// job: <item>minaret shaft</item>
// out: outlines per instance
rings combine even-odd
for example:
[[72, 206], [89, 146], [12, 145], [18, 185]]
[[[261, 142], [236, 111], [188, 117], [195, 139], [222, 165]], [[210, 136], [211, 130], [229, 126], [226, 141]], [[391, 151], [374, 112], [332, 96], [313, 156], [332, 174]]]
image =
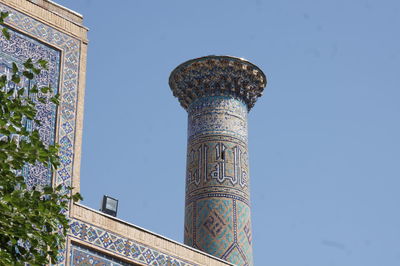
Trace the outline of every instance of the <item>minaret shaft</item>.
[[247, 106], [239, 100], [224, 96], [210, 96], [199, 99], [188, 107], [188, 140], [186, 186], [185, 244], [193, 246], [210, 254], [241, 265], [252, 262], [251, 226], [250, 209], [249, 176], [247, 153]]
[[174, 94], [188, 113], [188, 137], [186, 183], [184, 243], [228, 261], [236, 265], [253, 265], [250, 199], [250, 180], [248, 159], [247, 120], [248, 111], [253, 107], [256, 100], [261, 95], [266, 83], [265, 77], [261, 70], [247, 61], [237, 58], [222, 56], [209, 56], [188, 61], [180, 65], [170, 75], [170, 85]]

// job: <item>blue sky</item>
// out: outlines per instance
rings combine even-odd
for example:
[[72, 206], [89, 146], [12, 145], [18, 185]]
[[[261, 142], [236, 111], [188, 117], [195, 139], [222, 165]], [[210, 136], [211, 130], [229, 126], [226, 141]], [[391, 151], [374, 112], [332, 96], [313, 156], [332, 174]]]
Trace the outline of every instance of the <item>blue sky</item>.
[[81, 187], [85, 205], [98, 209], [102, 195], [108, 194], [121, 200], [118, 217], [178, 241], [183, 242], [184, 187], [187, 117], [168, 87], [169, 73], [179, 64], [189, 59], [212, 54], [244, 57], [260, 67], [267, 74], [268, 84], [263, 95], [249, 114], [249, 141], [252, 197], [252, 214], [255, 264], [277, 266], [395, 266], [400, 265], [400, 48], [400, 2], [395, 0], [261, 1], [206, 0], [202, 1], [146, 1], [56, 0], [61, 4], [84, 15], [86, 26], [90, 28], [84, 122]]

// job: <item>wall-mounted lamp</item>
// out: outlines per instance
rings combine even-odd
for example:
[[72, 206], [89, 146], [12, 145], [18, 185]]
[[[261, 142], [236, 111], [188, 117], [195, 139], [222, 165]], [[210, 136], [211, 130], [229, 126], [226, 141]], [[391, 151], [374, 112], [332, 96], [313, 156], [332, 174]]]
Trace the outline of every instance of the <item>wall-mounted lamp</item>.
[[118, 200], [113, 198], [106, 195], [104, 195], [103, 198], [100, 211], [102, 211], [102, 212], [113, 216], [116, 217], [118, 208]]

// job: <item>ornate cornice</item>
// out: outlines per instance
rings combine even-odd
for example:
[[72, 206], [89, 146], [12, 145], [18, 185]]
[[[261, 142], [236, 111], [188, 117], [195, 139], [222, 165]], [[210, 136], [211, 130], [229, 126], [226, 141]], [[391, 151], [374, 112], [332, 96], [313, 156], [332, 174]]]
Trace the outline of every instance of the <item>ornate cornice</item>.
[[238, 98], [245, 102], [249, 110], [253, 107], [258, 97], [260, 97], [267, 82], [265, 75], [258, 67], [244, 59], [228, 56], [207, 56], [184, 62], [173, 70], [170, 75], [169, 84], [174, 96], [178, 98], [183, 108], [187, 109], [192, 102], [199, 98], [206, 96], [224, 95]]

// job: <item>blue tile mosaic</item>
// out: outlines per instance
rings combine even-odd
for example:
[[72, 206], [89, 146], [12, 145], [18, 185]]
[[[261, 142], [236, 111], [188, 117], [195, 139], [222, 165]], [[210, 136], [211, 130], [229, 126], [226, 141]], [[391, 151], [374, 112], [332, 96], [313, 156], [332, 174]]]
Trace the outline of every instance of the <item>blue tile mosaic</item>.
[[[76, 132], [76, 120], [79, 73], [79, 66], [81, 51], [81, 41], [25, 14], [18, 11], [0, 2], [0, 12], [8, 11], [9, 15], [4, 22], [11, 27], [12, 43], [0, 40], [1, 59], [0, 66], [0, 72], [9, 71], [11, 60], [21, 63], [28, 58], [36, 59], [45, 58], [50, 64], [49, 71], [42, 73], [36, 81], [38, 85], [51, 85], [60, 95], [60, 104], [57, 111], [52, 104], [38, 104], [38, 115], [42, 122], [39, 132], [43, 140], [47, 143], [52, 143], [56, 142], [60, 144], [61, 165], [53, 175], [45, 165], [35, 165], [26, 167], [23, 172], [29, 184], [33, 185], [48, 184], [52, 181], [53, 186], [63, 185], [64, 187], [73, 186], [72, 179], [74, 148], [74, 143]], [[66, 255], [65, 250], [59, 255], [59, 263], [63, 265]], [[27, 122], [27, 128], [36, 127], [31, 123]], [[28, 87], [33, 85], [27, 83]]]
[[[57, 108], [52, 102], [42, 103], [38, 101], [36, 95], [28, 92], [35, 84], [39, 87], [49, 86], [54, 88], [54, 93], [58, 92], [60, 58], [61, 54], [59, 50], [46, 45], [28, 36], [11, 29], [9, 29], [10, 35], [10, 40], [7, 40], [3, 37], [0, 38], [0, 75], [6, 74], [10, 78], [12, 71], [12, 62], [16, 63], [19, 69], [23, 69], [23, 63], [30, 58], [34, 60], [43, 59], [48, 62], [48, 70], [42, 71], [32, 82], [23, 76], [19, 87], [27, 88], [26, 95], [30, 97], [35, 102], [37, 114], [35, 118], [40, 121], [40, 126], [32, 121], [25, 121], [28, 130], [37, 129], [43, 142], [48, 145], [53, 144], [55, 140]], [[37, 186], [43, 186], [51, 184], [52, 180], [52, 172], [48, 165], [38, 164], [27, 164], [22, 171], [28, 187]], [[8, 82], [6, 89], [16, 86], [13, 82]]]
[[259, 68], [249, 62], [239, 58], [224, 56], [209, 56], [187, 61], [178, 66], [171, 74], [169, 81], [171, 89], [181, 104], [188, 111], [188, 134], [184, 238], [185, 244], [192, 246], [215, 256], [239, 265], [253, 265], [251, 233], [250, 194], [250, 184], [248, 158], [247, 131], [247, 114], [261, 95], [266, 83], [266, 77]]
[[[12, 8], [0, 3], [0, 11], [7, 11], [11, 14], [6, 18], [6, 23], [17, 30], [11, 30], [13, 43], [7, 43], [4, 39], [0, 41], [2, 57], [3, 68], [9, 68], [11, 61], [16, 61], [20, 63], [28, 58], [37, 59], [43, 58], [49, 61], [49, 71], [41, 74], [37, 80], [38, 85], [50, 85], [61, 94], [61, 98], [59, 107], [60, 113], [59, 115], [52, 104], [37, 107], [39, 111], [38, 115], [44, 120], [45, 127], [39, 129], [42, 137], [47, 143], [59, 142], [64, 153], [62, 155], [62, 165], [57, 174], [54, 185], [63, 184], [67, 186], [71, 186], [73, 150], [72, 144], [74, 140], [78, 83], [79, 71], [80, 46], [80, 41], [62, 32]], [[58, 140], [55, 139], [55, 133], [58, 129], [59, 133]], [[57, 120], [59, 120], [59, 124], [55, 125]], [[25, 34], [26, 32], [30, 37]], [[64, 172], [67, 171], [68, 175]]]
[[185, 243], [220, 258], [242, 265], [252, 265], [251, 231], [249, 173], [247, 145], [247, 106], [240, 101], [232, 97], [220, 96], [207, 96], [197, 100], [188, 107], [189, 124], [188, 135], [188, 147], [186, 189]]
[[[153, 265], [157, 266], [168, 265], [182, 266], [197, 265], [171, 255], [155, 248], [143, 244], [136, 241], [95, 226], [73, 218], [70, 225], [71, 226], [70, 237], [87, 243], [121, 256], [125, 257], [126, 259], [146, 265]], [[95, 233], [96, 237], [93, 237]]]
[[122, 266], [135, 265], [123, 261], [105, 254], [89, 249], [79, 245], [73, 244], [71, 246], [71, 261], [70, 265], [77, 266], [81, 266], [85, 265], [86, 266], [90, 265], [105, 266]]

